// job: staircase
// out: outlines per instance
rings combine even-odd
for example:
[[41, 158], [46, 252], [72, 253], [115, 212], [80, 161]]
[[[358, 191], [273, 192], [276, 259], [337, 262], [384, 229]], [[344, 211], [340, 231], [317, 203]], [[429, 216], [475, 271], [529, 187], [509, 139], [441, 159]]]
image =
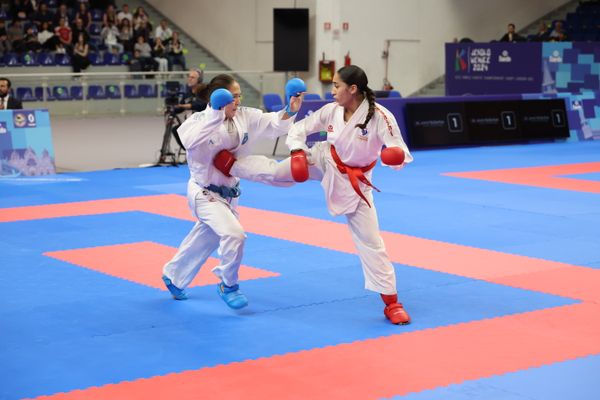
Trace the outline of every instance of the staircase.
[[[537, 33], [540, 22], [544, 22], [548, 23], [558, 19], [565, 19], [568, 12], [574, 12], [579, 4], [579, 0], [573, 0], [569, 2], [534, 21], [518, 32], [522, 36], [527, 37], [528, 35]], [[411, 95], [410, 97], [437, 97], [445, 95], [445, 75], [443, 75], [423, 87]]]
[[[172, 21], [162, 14], [150, 4], [142, 0], [122, 0], [127, 2], [132, 13], [139, 5], [143, 7], [147, 13], [154, 30], [162, 19], [167, 19], [172, 30], [180, 32], [180, 38], [188, 52], [186, 55], [186, 63], [188, 68], [198, 68], [209, 71], [222, 71], [225, 73], [231, 69], [199, 44], [184, 31]], [[243, 105], [251, 107], [262, 108], [262, 103], [261, 93], [252, 86], [242, 77], [238, 75], [233, 75], [240, 84], [243, 95]], [[205, 83], [208, 83], [215, 74], [205, 74]], [[117, 6], [122, 5], [117, 2]]]

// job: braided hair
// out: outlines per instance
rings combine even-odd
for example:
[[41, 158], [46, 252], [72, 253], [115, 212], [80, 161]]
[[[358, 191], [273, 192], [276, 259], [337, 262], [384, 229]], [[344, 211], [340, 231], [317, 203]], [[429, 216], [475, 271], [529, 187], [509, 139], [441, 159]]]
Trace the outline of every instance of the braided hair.
[[359, 91], [364, 95], [368, 102], [369, 106], [367, 115], [365, 121], [361, 124], [357, 124], [356, 127], [364, 130], [375, 112], [375, 95], [372, 89], [368, 87], [368, 79], [365, 72], [359, 67], [354, 65], [351, 65], [340, 68], [337, 72], [341, 80], [349, 86], [356, 85]]

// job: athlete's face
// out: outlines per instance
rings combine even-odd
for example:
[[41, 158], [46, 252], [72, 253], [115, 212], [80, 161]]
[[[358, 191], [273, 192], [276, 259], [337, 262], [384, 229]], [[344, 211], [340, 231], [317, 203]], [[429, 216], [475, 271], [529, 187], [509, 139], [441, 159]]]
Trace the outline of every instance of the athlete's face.
[[234, 117], [241, 102], [242, 97], [240, 85], [237, 81], [234, 81], [227, 89], [233, 94], [234, 101], [225, 107], [225, 113], [226, 117], [230, 119]]
[[333, 78], [333, 83], [332, 94], [334, 98], [339, 105], [344, 106], [350, 103], [356, 94], [358, 90], [357, 85], [348, 85], [342, 81], [337, 72]]

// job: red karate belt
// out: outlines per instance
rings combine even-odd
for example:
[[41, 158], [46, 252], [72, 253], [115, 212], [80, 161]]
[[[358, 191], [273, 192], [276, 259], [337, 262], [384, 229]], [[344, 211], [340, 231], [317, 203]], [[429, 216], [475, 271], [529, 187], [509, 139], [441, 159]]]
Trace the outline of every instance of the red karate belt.
[[368, 186], [369, 186], [379, 192], [381, 191], [373, 185], [364, 175], [364, 173], [369, 171], [375, 167], [377, 160], [364, 167], [354, 167], [346, 165], [342, 162], [333, 145], [331, 145], [330, 148], [332, 157], [337, 166], [338, 170], [343, 174], [347, 174], [351, 184], [355, 192], [366, 202], [369, 207], [371, 207], [368, 201], [364, 195], [361, 191], [358, 183], [359, 181]]

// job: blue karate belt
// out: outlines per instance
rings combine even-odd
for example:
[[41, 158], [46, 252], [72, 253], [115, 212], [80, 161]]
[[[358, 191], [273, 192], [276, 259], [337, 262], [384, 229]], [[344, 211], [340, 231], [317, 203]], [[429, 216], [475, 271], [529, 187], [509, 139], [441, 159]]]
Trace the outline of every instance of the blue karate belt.
[[224, 198], [236, 198], [240, 196], [241, 192], [240, 187], [239, 189], [239, 182], [235, 187], [230, 187], [222, 185], [221, 186], [212, 184], [204, 187], [206, 189], [210, 191], [218, 194]]

